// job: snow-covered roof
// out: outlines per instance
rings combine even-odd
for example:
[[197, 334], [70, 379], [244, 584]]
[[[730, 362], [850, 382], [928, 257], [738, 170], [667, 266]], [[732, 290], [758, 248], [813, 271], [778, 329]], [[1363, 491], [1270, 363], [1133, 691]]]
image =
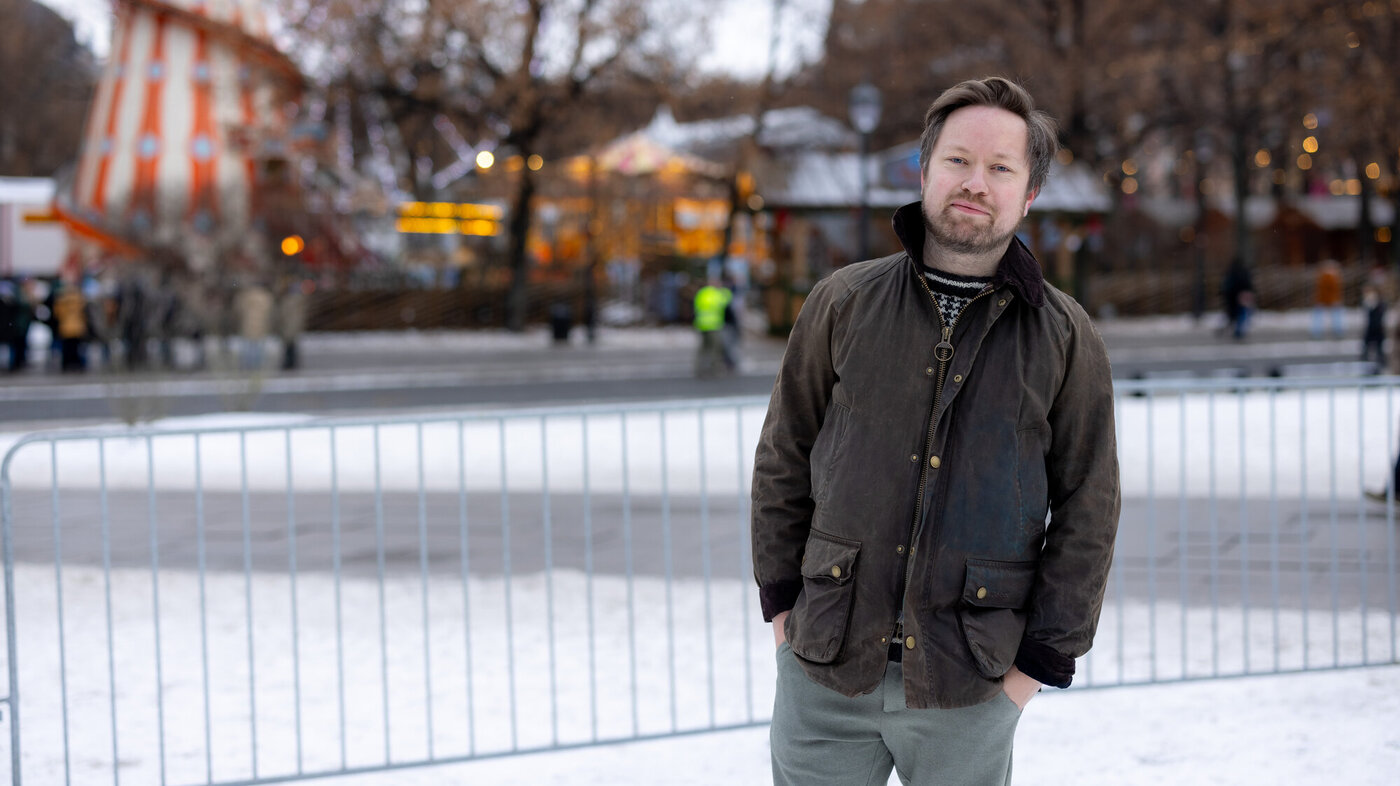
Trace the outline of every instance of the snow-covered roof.
[[53, 199], [55, 191], [55, 184], [53, 178], [24, 178], [0, 177], [0, 203], [11, 204], [39, 205], [50, 203]]
[[[765, 203], [773, 207], [808, 208], [848, 208], [860, 205], [859, 154], [807, 152], [785, 157], [776, 163], [773, 171], [760, 176], [758, 186]], [[1084, 213], [1105, 212], [1110, 209], [1110, 201], [1100, 181], [1083, 166], [1053, 164], [1045, 185], [1031, 205], [1031, 212], [1065, 212]], [[885, 153], [872, 155], [869, 160], [870, 206], [892, 209], [919, 199], [916, 144], [909, 164], [909, 146], [901, 146]]]
[[[1286, 204], [1305, 216], [1323, 230], [1351, 229], [1357, 226], [1360, 215], [1360, 196], [1319, 195], [1287, 198]], [[1165, 226], [1177, 227], [1191, 224], [1196, 220], [1197, 208], [1195, 200], [1156, 197], [1137, 200], [1138, 210]], [[1271, 225], [1278, 218], [1279, 202], [1273, 196], [1255, 195], [1247, 198], [1245, 205], [1247, 225], [1257, 230]], [[1394, 217], [1394, 207], [1387, 199], [1372, 198], [1370, 212], [1373, 226], [1389, 225]], [[1232, 198], [1211, 198], [1209, 207], [1232, 219], [1235, 214], [1235, 204]]]
[[1053, 162], [1044, 186], [1031, 205], [1031, 212], [1100, 213], [1110, 211], [1112, 204], [1101, 179], [1095, 176], [1087, 166], [1076, 162], [1066, 166]]
[[1193, 224], [1196, 219], [1197, 209], [1195, 201], [1177, 198], [1151, 197], [1144, 197], [1136, 200], [1135, 204], [1138, 211], [1150, 218], [1158, 224], [1168, 227], [1181, 227]]
[[[1348, 229], [1358, 226], [1361, 214], [1361, 200], [1359, 196], [1344, 196], [1322, 195], [1297, 198], [1290, 200], [1290, 205], [1305, 215], [1324, 230]], [[1394, 216], [1394, 207], [1389, 200], [1374, 196], [1370, 201], [1370, 217], [1373, 226], [1386, 226], [1392, 223]]]
[[[770, 208], [803, 208], [808, 209], [857, 207], [860, 203], [860, 155], [856, 153], [830, 153], [812, 151], [785, 157], [758, 175], [758, 192]], [[870, 180], [869, 205], [881, 208], [894, 208], [920, 198], [917, 189], [883, 187], [877, 182], [878, 163], [873, 157], [867, 162]]]
[[[763, 116], [763, 126], [757, 143], [762, 147], [779, 150], [806, 149], [836, 149], [853, 147], [858, 141], [857, 135], [842, 122], [826, 116], [811, 107], [792, 107], [766, 111]], [[732, 145], [752, 132], [754, 119], [749, 114], [685, 123], [677, 122], [669, 107], [662, 105], [643, 133], [659, 143], [672, 148], [696, 153]]]

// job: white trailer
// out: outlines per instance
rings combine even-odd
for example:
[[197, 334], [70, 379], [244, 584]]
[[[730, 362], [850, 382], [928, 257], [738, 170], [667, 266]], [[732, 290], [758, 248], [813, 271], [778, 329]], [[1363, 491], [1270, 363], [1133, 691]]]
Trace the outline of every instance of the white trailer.
[[57, 276], [69, 250], [69, 241], [66, 229], [54, 214], [52, 207], [56, 185], [51, 178], [0, 178], [0, 277]]

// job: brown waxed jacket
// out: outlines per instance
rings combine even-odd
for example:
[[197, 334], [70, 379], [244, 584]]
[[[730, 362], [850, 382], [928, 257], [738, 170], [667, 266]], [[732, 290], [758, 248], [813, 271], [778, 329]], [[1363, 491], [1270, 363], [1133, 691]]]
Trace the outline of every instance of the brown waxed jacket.
[[922, 274], [923, 222], [919, 203], [898, 210], [894, 225], [906, 252], [842, 268], [814, 287], [794, 326], [759, 440], [753, 479], [752, 529], [754, 564], [765, 620], [790, 609], [784, 632], [809, 677], [850, 697], [880, 685], [892, 641], [902, 641], [906, 701], [910, 708], [970, 706], [993, 698], [1011, 664], [1046, 684], [1068, 687], [1076, 659], [1091, 647], [1112, 555], [1120, 504], [1111, 375], [1104, 343], [1078, 303], [1046, 283], [1031, 252], [1014, 239], [989, 288], [970, 303], [947, 332]]

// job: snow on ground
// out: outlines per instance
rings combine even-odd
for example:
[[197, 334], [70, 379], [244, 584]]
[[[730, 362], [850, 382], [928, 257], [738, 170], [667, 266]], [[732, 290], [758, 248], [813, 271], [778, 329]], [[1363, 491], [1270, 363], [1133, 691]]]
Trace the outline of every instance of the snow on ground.
[[[302, 574], [293, 589], [286, 577], [229, 574], [164, 571], [160, 577], [160, 696], [157, 692], [154, 595], [148, 570], [112, 571], [112, 628], [106, 627], [106, 576], [97, 567], [65, 568], [62, 660], [51, 566], [20, 565], [20, 676], [25, 782], [109, 783], [115, 722], [123, 783], [159, 783], [163, 760], [167, 783], [201, 782], [208, 766], [222, 782], [253, 777], [252, 738], [257, 737], [257, 774], [263, 777], [355, 767], [551, 746], [764, 721], [771, 707], [774, 670], [770, 632], [753, 611], [753, 589], [737, 578], [703, 582], [594, 577], [571, 571], [502, 579], [431, 577], [425, 596], [419, 576], [390, 577], [382, 592], [373, 580]], [[1237, 677], [1172, 684], [1049, 691], [1034, 699], [1022, 722], [1015, 766], [1020, 782], [1055, 784], [1388, 784], [1400, 767], [1400, 664], [1319, 673]], [[351, 777], [345, 784], [527, 783], [616, 784], [760, 784], [767, 780], [766, 730], [756, 728]], [[1161, 680], [1242, 671], [1298, 668], [1306, 645], [1312, 665], [1332, 664], [1331, 621], [1315, 617], [1307, 635], [1298, 611], [1283, 611], [1276, 630], [1262, 612], [1250, 628], [1248, 656], [1233, 625], [1211, 647], [1209, 612], [1193, 609], [1185, 625], [1194, 639], [1182, 660], [1179, 614], [1131, 603], [1107, 610], [1093, 664], [1080, 662], [1082, 684], [1145, 680], [1154, 665]], [[1386, 609], [1344, 613], [1335, 622], [1347, 654], [1366, 636], [1372, 663], [1395, 659], [1394, 627]], [[72, 753], [66, 767], [62, 754], [65, 706]], [[1156, 658], [1150, 656], [1148, 622], [1156, 620]], [[116, 643], [109, 673], [108, 638]]]
[[[64, 566], [61, 654], [54, 566], [19, 565], [16, 579], [26, 783], [64, 782], [64, 707], [73, 755], [65, 765], [72, 783], [110, 783], [114, 724], [123, 783], [159, 782], [162, 760], [170, 783], [249, 778], [255, 733], [260, 776], [332, 768], [458, 756], [590, 741], [627, 736], [764, 720], [771, 704], [773, 654], [749, 583], [735, 576], [704, 584], [569, 573], [461, 581], [449, 575], [392, 575], [385, 585], [348, 576], [338, 588], [329, 575], [207, 574], [163, 570], [159, 576], [160, 659], [156, 659], [155, 591], [148, 570], [113, 570], [109, 633], [105, 575], [100, 568]], [[1080, 665], [1081, 685], [1189, 677], [1192, 682], [1047, 692], [1030, 704], [1018, 735], [1017, 782], [1051, 784], [1390, 784], [1400, 767], [1400, 682], [1394, 609], [1340, 609], [1336, 615], [1282, 610], [1276, 625], [1267, 612], [1180, 610], [1109, 599], [1095, 652]], [[287, 440], [291, 434], [291, 477], [297, 490], [372, 488], [376, 474], [386, 489], [468, 488], [570, 489], [735, 493], [745, 481], [763, 402], [729, 402], [701, 416], [672, 405], [629, 416], [602, 410], [584, 420], [565, 414], [424, 425], [363, 426], [331, 430], [300, 416], [226, 416], [159, 423], [148, 440], [114, 428], [107, 439], [24, 447], [9, 467], [18, 488], [93, 488], [104, 469], [109, 488], [146, 488], [153, 467], [159, 488], [237, 488], [245, 470], [254, 489], [284, 490], [288, 481]], [[1120, 399], [1118, 409], [1124, 494], [1347, 497], [1386, 474], [1399, 407], [1384, 390]], [[766, 728], [752, 728], [332, 779], [326, 784], [549, 783], [592, 784], [757, 784], [767, 782]], [[1237, 677], [1241, 673], [1360, 663], [1380, 664], [1331, 672]], [[171, 433], [189, 427], [270, 430], [193, 437]], [[9, 450], [19, 436], [3, 435], [0, 450]]]
[[[1014, 761], [1014, 783], [1052, 786], [1193, 786], [1308, 785], [1389, 786], [1400, 766], [1400, 665], [1371, 669], [1050, 694], [1034, 698], [1019, 724]], [[445, 783], [520, 784], [574, 784], [580, 786], [714, 786], [761, 786], [769, 783], [767, 728], [564, 752], [321, 782], [349, 786], [426, 786]]]

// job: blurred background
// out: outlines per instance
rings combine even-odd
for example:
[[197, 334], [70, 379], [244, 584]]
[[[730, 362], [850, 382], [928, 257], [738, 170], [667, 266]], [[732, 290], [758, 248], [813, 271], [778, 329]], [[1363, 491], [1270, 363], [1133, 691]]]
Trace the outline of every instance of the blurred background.
[[[793, 320], [814, 283], [840, 266], [897, 250], [890, 215], [918, 197], [918, 141], [929, 102], [959, 80], [997, 74], [1019, 79], [1061, 124], [1062, 151], [1020, 232], [1054, 281], [1095, 317], [1113, 362], [1124, 483], [1124, 527], [1100, 638], [1079, 685], [1144, 685], [1140, 691], [1074, 691], [1046, 703], [1015, 767], [1048, 783], [1219, 782], [1393, 783], [1397, 751], [1396, 401], [1394, 342], [1400, 178], [1400, 0], [710, 0], [0, 0], [0, 369], [2, 529], [16, 532], [1, 716], [19, 777], [17, 685], [24, 684], [29, 780], [55, 783], [68, 768], [182, 782], [246, 779], [303, 777], [301, 706], [307, 704], [309, 770], [391, 767], [477, 754], [475, 731], [560, 742], [558, 718], [583, 722], [582, 666], [554, 682], [555, 622], [564, 654], [592, 650], [593, 510], [597, 509], [603, 697], [590, 689], [593, 735], [690, 734], [692, 711], [760, 728], [652, 748], [618, 747], [500, 762], [498, 782], [699, 783], [754, 783], [767, 769], [766, 699], [772, 664], [744, 553], [745, 469]], [[692, 312], [702, 285], [724, 276], [739, 326], [724, 326], [725, 369], [701, 376]], [[429, 627], [465, 646], [436, 659], [467, 687], [434, 751]], [[357, 693], [350, 707], [325, 684], [339, 676], [340, 558], [346, 558], [349, 614], [366, 624], [349, 649]], [[634, 635], [633, 546], [646, 605], [681, 623], [682, 638]], [[713, 583], [736, 604], [714, 618], [754, 628], [742, 638], [710, 625], [710, 544], [738, 572]], [[215, 663], [217, 723], [210, 722], [209, 660], [192, 654], [206, 613], [220, 622]], [[439, 783], [442, 772], [396, 770], [358, 783]], [[483, 691], [472, 699], [472, 635], [487, 643], [475, 667]], [[722, 698], [716, 715], [715, 673], [746, 686]], [[215, 591], [204, 605], [206, 523]], [[113, 422], [158, 421], [150, 430], [106, 429]], [[514, 681], [516, 659], [543, 679]], [[390, 704], [402, 743], [390, 751]], [[737, 647], [709, 652], [711, 632]], [[84, 423], [101, 429], [25, 432]]]
[[[1250, 271], [1257, 309], [1311, 308], [1322, 261], [1336, 260], [1344, 304], [1357, 305], [1366, 282], [1386, 286], [1400, 255], [1394, 236], [1400, 171], [1399, 2], [988, 0], [973, 7], [936, 0], [776, 0], [703, 4], [655, 0], [421, 0], [385, 7], [367, 0], [0, 0], [0, 71], [25, 76], [0, 85], [0, 289], [5, 308], [61, 337], [80, 334], [87, 340], [65, 368], [202, 368], [213, 340], [335, 331], [563, 326], [688, 324], [694, 290], [722, 271], [768, 333], [784, 335], [812, 282], [841, 264], [897, 250], [888, 222], [895, 207], [918, 198], [917, 141], [927, 103], [956, 80], [996, 73], [1019, 78], [1062, 124], [1063, 153], [1022, 229], [1052, 279], [1097, 316], [1216, 313], [1233, 258]], [[229, 362], [296, 366], [294, 355]]]

